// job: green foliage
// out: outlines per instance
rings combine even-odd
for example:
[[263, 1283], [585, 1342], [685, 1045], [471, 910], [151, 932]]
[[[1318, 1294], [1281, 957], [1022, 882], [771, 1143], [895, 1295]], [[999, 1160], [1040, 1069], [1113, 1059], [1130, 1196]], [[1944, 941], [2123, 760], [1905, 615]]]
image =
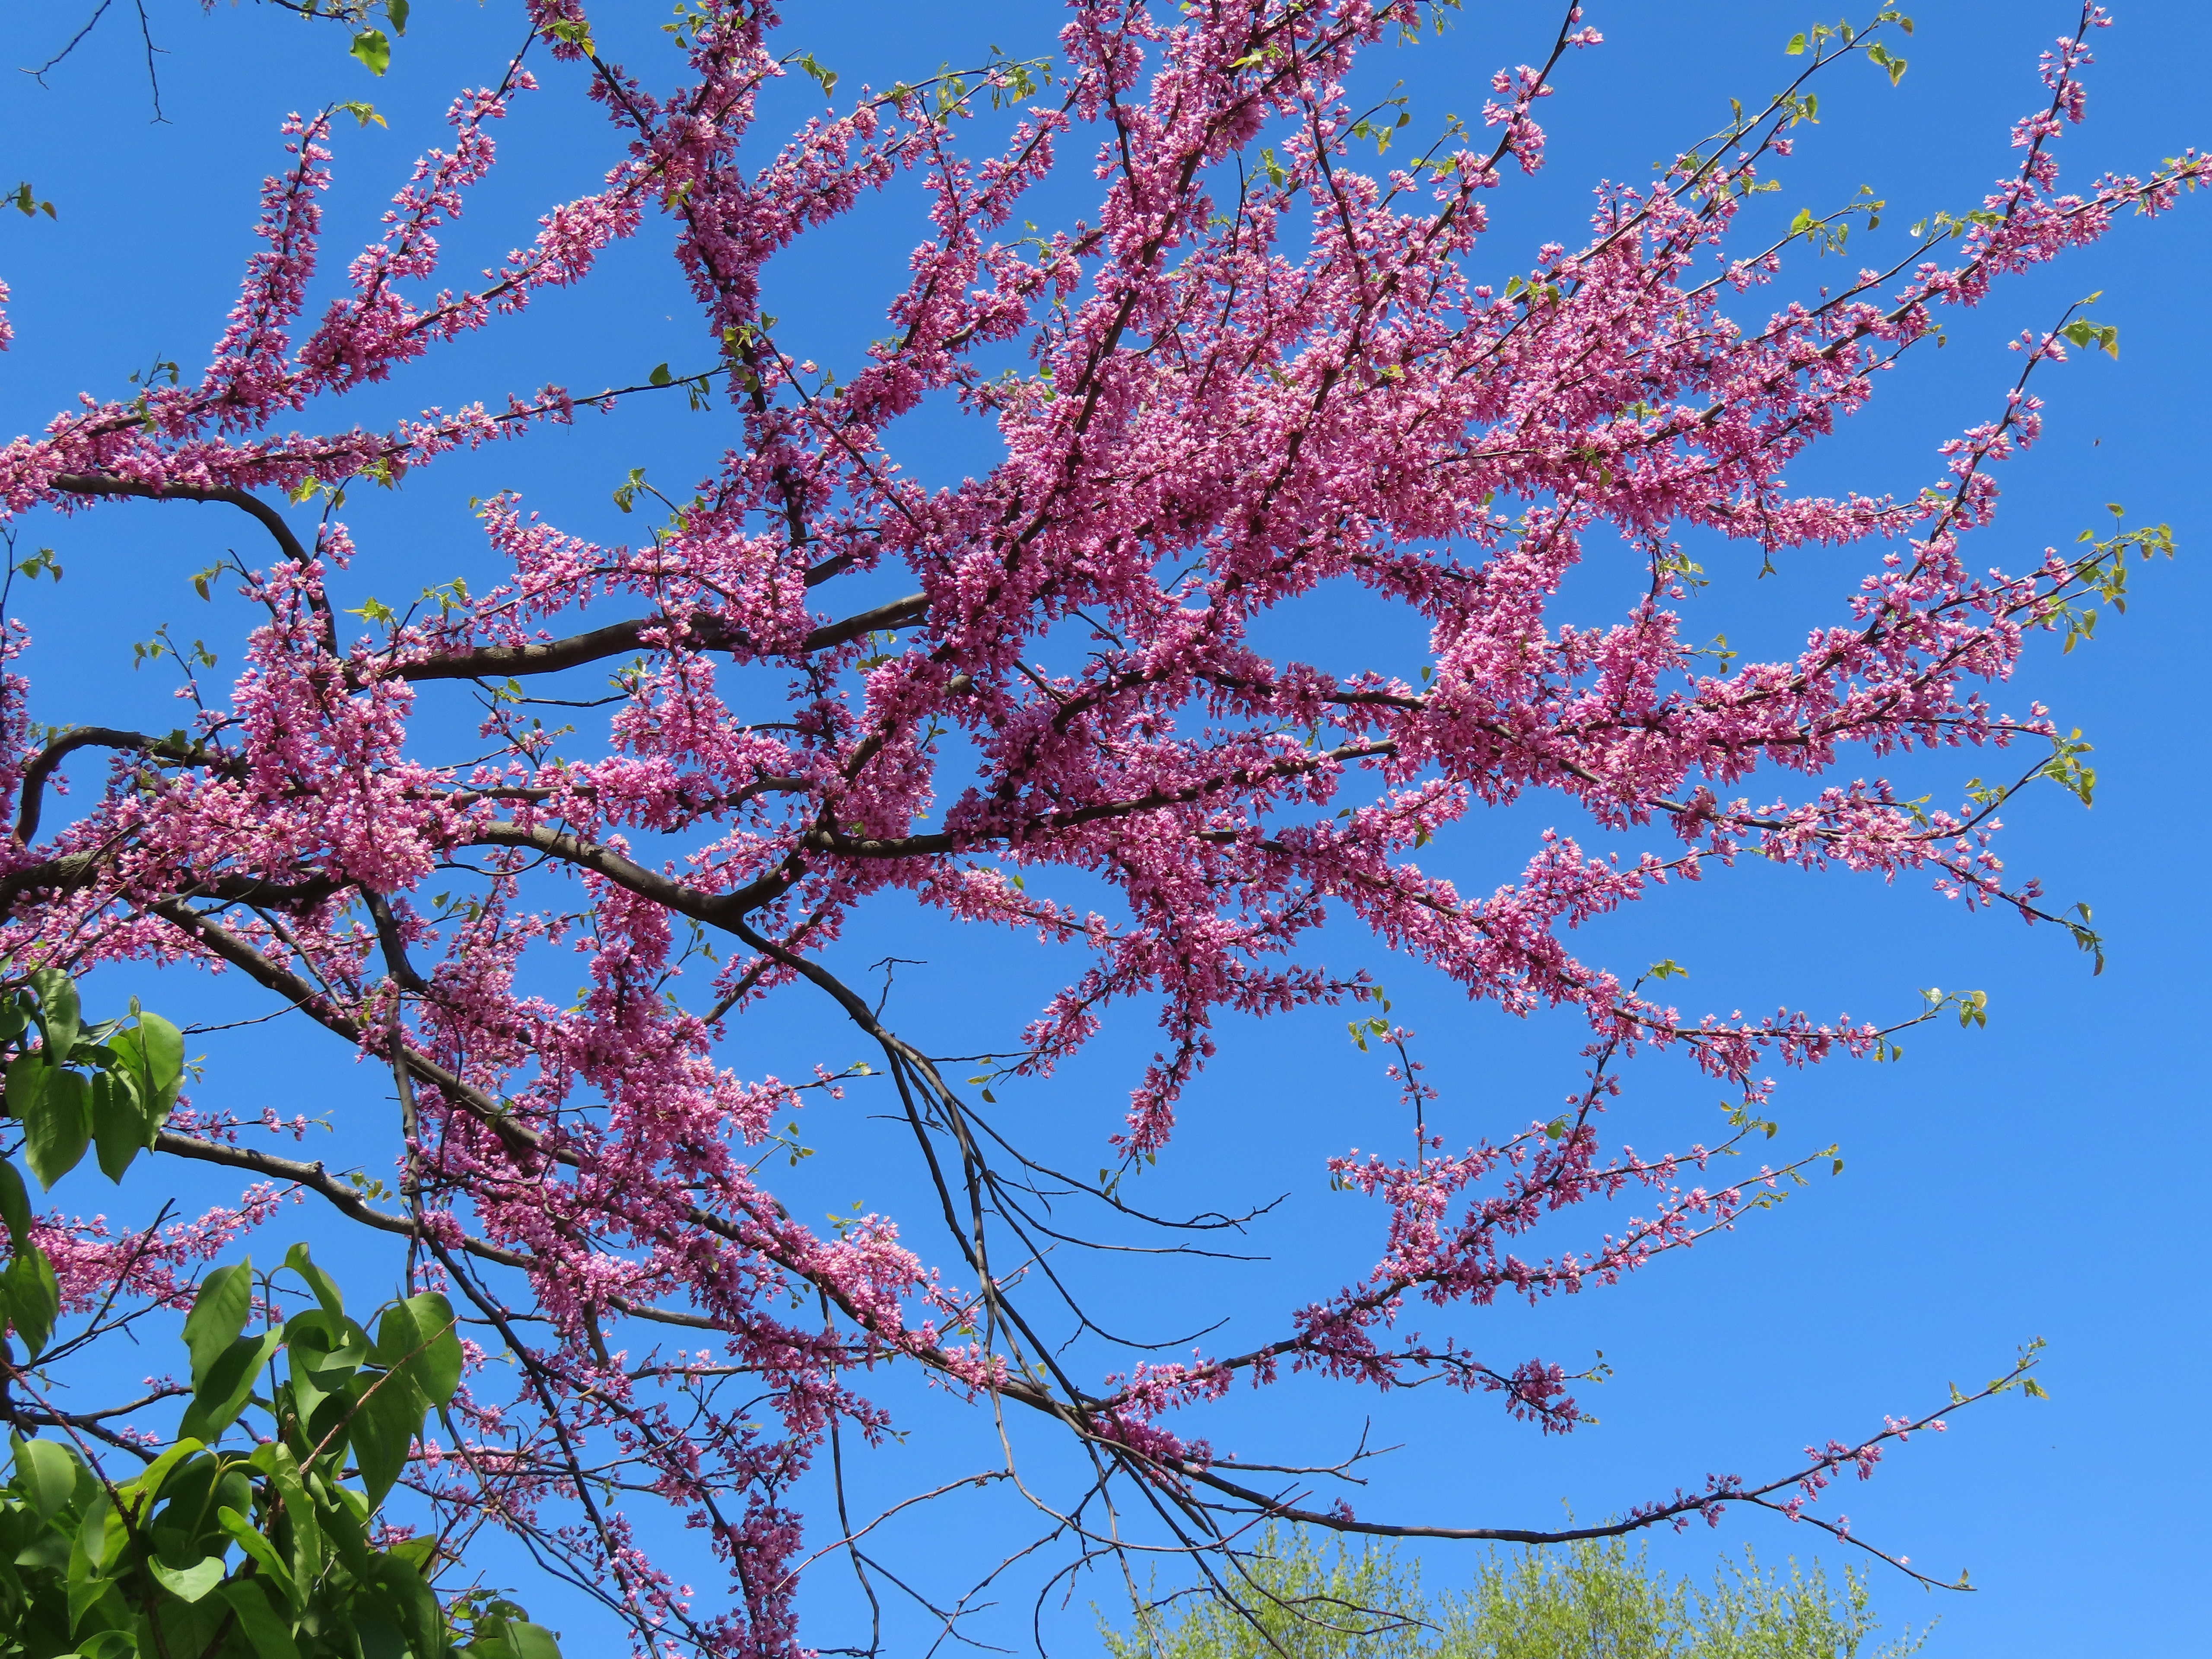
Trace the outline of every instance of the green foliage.
[[[5, 1080], [0, 1111], [20, 1126], [25, 1161], [41, 1187], [49, 1188], [93, 1149], [102, 1170], [117, 1182], [139, 1153], [151, 1146], [173, 1104], [184, 1073], [183, 1036], [169, 1021], [132, 1007], [128, 1017], [86, 1025], [74, 981], [59, 969], [41, 968], [0, 1001], [0, 1043]], [[31, 1238], [29, 1194], [14, 1163], [0, 1159], [0, 1218], [4, 1218], [10, 1259], [0, 1272], [0, 1311], [33, 1358], [46, 1346], [60, 1309], [52, 1266]]]
[[[434, 1536], [379, 1540], [378, 1515], [430, 1412], [446, 1406], [459, 1386], [462, 1353], [446, 1298], [425, 1293], [386, 1304], [369, 1330], [347, 1316], [337, 1285], [296, 1245], [283, 1264], [313, 1291], [316, 1304], [276, 1324], [264, 1283], [258, 1302], [268, 1328], [247, 1334], [258, 1302], [251, 1261], [214, 1270], [202, 1284], [184, 1328], [194, 1391], [178, 1438], [131, 1479], [117, 1481], [70, 1440], [11, 1440], [11, 1479], [0, 1493], [0, 1655], [9, 1659], [154, 1659], [185, 1654], [211, 1659], [559, 1659], [555, 1638], [508, 1601], [465, 1595], [442, 1604], [429, 1582], [444, 1560]], [[249, 1408], [264, 1416], [251, 1451], [222, 1449], [224, 1433]]]
[[1114, 1659], [1905, 1659], [1925, 1638], [1910, 1634], [1876, 1650], [1869, 1644], [1877, 1628], [1863, 1580], [1850, 1572], [1838, 1591], [1817, 1565], [1776, 1576], [1749, 1555], [1717, 1571], [1710, 1589], [1649, 1569], [1643, 1551], [1616, 1539], [1487, 1557], [1469, 1589], [1431, 1597], [1422, 1593], [1418, 1567], [1386, 1549], [1320, 1551], [1304, 1536], [1269, 1533], [1254, 1554], [1216, 1570], [1238, 1605], [1212, 1595], [1144, 1612], [1129, 1632], [1103, 1631], [1105, 1648]]
[[[435, 1536], [394, 1538], [379, 1516], [429, 1417], [456, 1395], [464, 1360], [454, 1312], [443, 1295], [425, 1292], [388, 1303], [365, 1325], [349, 1317], [337, 1283], [297, 1244], [281, 1265], [311, 1292], [315, 1304], [279, 1322], [270, 1279], [257, 1279], [250, 1260], [209, 1273], [182, 1327], [192, 1391], [173, 1443], [149, 1450], [144, 1467], [118, 1480], [64, 1418], [58, 1438], [9, 1438], [9, 1479], [0, 1489], [0, 1659], [561, 1659], [556, 1638], [514, 1603], [473, 1589], [441, 1602], [430, 1581], [450, 1560]], [[38, 969], [0, 1004], [0, 1048], [7, 1048], [4, 1110], [21, 1124], [27, 1163], [49, 1188], [95, 1147], [101, 1169], [117, 1181], [167, 1120], [185, 1069], [182, 1034], [132, 1003], [130, 1018], [84, 1025], [76, 987], [60, 969]], [[33, 1237], [28, 1188], [12, 1161], [0, 1158], [0, 1208], [11, 1255], [0, 1278], [0, 1310], [33, 1362], [51, 1340], [60, 1303], [53, 1266]], [[43, 1380], [0, 1344], [0, 1374], [12, 1390], [36, 1399]], [[257, 1413], [248, 1450], [221, 1443], [247, 1412]]]

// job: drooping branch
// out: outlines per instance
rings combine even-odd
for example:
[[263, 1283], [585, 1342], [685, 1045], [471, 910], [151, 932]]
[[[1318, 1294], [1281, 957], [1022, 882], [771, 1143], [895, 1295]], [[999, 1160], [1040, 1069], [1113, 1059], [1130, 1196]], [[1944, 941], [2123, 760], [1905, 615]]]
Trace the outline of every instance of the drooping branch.
[[281, 514], [251, 492], [231, 485], [203, 485], [183, 483], [150, 483], [134, 479], [88, 474], [59, 474], [50, 480], [51, 487], [67, 495], [228, 503], [247, 512], [269, 532], [286, 557], [303, 565], [310, 556]]
[[210, 750], [204, 743], [181, 742], [177, 738], [100, 726], [76, 727], [54, 738], [31, 760], [23, 775], [15, 839], [27, 846], [35, 838], [42, 815], [43, 789], [53, 773], [67, 756], [88, 746], [135, 750], [182, 765], [211, 766], [235, 775], [241, 768], [237, 759]]

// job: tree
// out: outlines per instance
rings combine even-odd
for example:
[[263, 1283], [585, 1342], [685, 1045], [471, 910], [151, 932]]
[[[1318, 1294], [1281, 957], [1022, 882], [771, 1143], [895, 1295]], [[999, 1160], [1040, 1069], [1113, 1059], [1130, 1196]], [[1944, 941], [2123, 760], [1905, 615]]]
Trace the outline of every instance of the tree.
[[1632, 1554], [1622, 1539], [1579, 1540], [1548, 1555], [1533, 1550], [1481, 1562], [1468, 1590], [1425, 1596], [1418, 1568], [1403, 1565], [1389, 1548], [1339, 1547], [1326, 1558], [1308, 1539], [1268, 1536], [1237, 1568], [1238, 1597], [1234, 1606], [1209, 1596], [1152, 1610], [1128, 1632], [1105, 1630], [1105, 1646], [1114, 1659], [1257, 1659], [1277, 1653], [1304, 1659], [1908, 1659], [1926, 1640], [1907, 1634], [1876, 1650], [1865, 1647], [1878, 1629], [1864, 1581], [1850, 1571], [1838, 1595], [1817, 1562], [1783, 1580], [1750, 1555], [1717, 1571], [1711, 1589], [1650, 1571], [1641, 1548]]
[[[28, 1396], [9, 1401], [10, 1480], [0, 1490], [0, 1651], [12, 1659], [149, 1659], [184, 1653], [216, 1659], [349, 1659], [367, 1652], [430, 1659], [558, 1659], [558, 1644], [518, 1606], [474, 1584], [440, 1598], [433, 1583], [455, 1559], [448, 1538], [390, 1526], [381, 1510], [433, 1412], [444, 1413], [458, 1389], [464, 1354], [451, 1304], [434, 1291], [391, 1303], [372, 1318], [375, 1334], [348, 1316], [336, 1281], [295, 1244], [283, 1261], [315, 1304], [279, 1322], [273, 1275], [256, 1279], [250, 1261], [211, 1271], [197, 1289], [183, 1326], [190, 1380], [116, 1409], [85, 1413], [64, 1410], [37, 1371], [9, 1364], [5, 1378]], [[184, 1078], [183, 1036], [170, 1022], [132, 1006], [128, 1018], [85, 1024], [76, 988], [59, 969], [41, 968], [0, 1007], [9, 1107], [21, 1123], [27, 1162], [48, 1188], [95, 1149], [99, 1167], [118, 1182], [168, 1121]], [[46, 1246], [57, 1230], [33, 1221], [21, 1171], [0, 1159], [0, 1211], [10, 1249], [0, 1301], [26, 1360], [52, 1367], [76, 1351], [106, 1350], [177, 1293], [108, 1297], [70, 1341], [52, 1350], [59, 1279]], [[173, 1396], [186, 1399], [175, 1441], [165, 1445], [112, 1425]], [[269, 1419], [250, 1453], [221, 1445], [249, 1410]], [[142, 1461], [136, 1473], [113, 1472], [118, 1451]], [[108, 1276], [119, 1291], [137, 1263]]]
[[[1600, 38], [1571, 8], [1543, 65], [1499, 70], [1481, 133], [1453, 127], [1395, 161], [1345, 88], [1361, 52], [1449, 6], [1332, 0], [1179, 10], [1083, 0], [1049, 62], [995, 58], [912, 84], [841, 96], [764, 6], [697, 0], [668, 35], [680, 82], [633, 75], [600, 52], [580, 0], [529, 0], [531, 45], [498, 85], [467, 93], [360, 253], [323, 275], [320, 203], [347, 116], [365, 104], [295, 117], [240, 297], [206, 368], [90, 401], [0, 453], [10, 526], [122, 501], [218, 504], [269, 539], [202, 575], [262, 617], [243, 669], [165, 634], [141, 653], [174, 663], [189, 726], [33, 729], [21, 675], [5, 684], [16, 832], [0, 872], [0, 946], [22, 974], [182, 962], [227, 975], [243, 1018], [287, 1012], [373, 1062], [395, 1175], [389, 1189], [275, 1151], [252, 1124], [183, 1105], [152, 1133], [157, 1158], [198, 1160], [323, 1200], [368, 1233], [398, 1241], [409, 1297], [443, 1293], [480, 1363], [454, 1397], [462, 1445], [421, 1443], [404, 1477], [446, 1516], [492, 1515], [645, 1647], [782, 1654], [802, 1573], [842, 1553], [870, 1601], [914, 1593], [950, 1626], [966, 1603], [914, 1590], [873, 1556], [842, 1498], [854, 1442], [896, 1431], [881, 1379], [917, 1375], [972, 1403], [991, 1449], [954, 1486], [1019, 1492], [1075, 1565], [1127, 1552], [1133, 1527], [1227, 1589], [1224, 1569], [1258, 1522], [1388, 1534], [1407, 1524], [1308, 1497], [1322, 1468], [1285, 1475], [1218, 1455], [1188, 1425], [1234, 1386], [1297, 1372], [1387, 1389], [1427, 1377], [1490, 1396], [1547, 1432], [1583, 1419], [1561, 1364], [1497, 1357], [1409, 1311], [1602, 1286], [1729, 1227], [1827, 1153], [1696, 1183], [1769, 1131], [1765, 1066], [1893, 1053], [1897, 1032], [1926, 1020], [1978, 1020], [1977, 997], [1937, 995], [1888, 1023], [1684, 1013], [1664, 1000], [1674, 965], [1625, 973], [1569, 950], [1580, 922], [1742, 858], [1919, 876], [1970, 905], [2051, 924], [2098, 946], [1994, 852], [1995, 814], [2045, 778], [2087, 799], [2082, 747], [2047, 713], [1989, 702], [2036, 635], [2080, 637], [2164, 527], [2115, 529], [2014, 574], [1976, 574], [1995, 466], [2035, 440], [2031, 374], [2072, 350], [2112, 344], [2080, 311], [2025, 341], [2021, 382], [1917, 495], [1797, 495], [1784, 475], [1949, 308], [2094, 240], [2123, 212], [2161, 212], [2209, 167], [2193, 152], [2143, 175], [2063, 192], [2055, 146], [2083, 112], [2092, 6], [2044, 64], [2016, 173], [1965, 214], [1916, 226], [1907, 251], [1847, 284], [1743, 321], [1730, 311], [1800, 253], [1839, 248], [1869, 202], [1746, 246], [1739, 221], [1813, 112], [1820, 77], [1905, 68], [1902, 15], [1790, 45], [1795, 78], [1686, 150], [1649, 186], [1600, 191], [1589, 240], [1485, 280], [1487, 198], [1544, 149], [1534, 111], [1561, 61]], [[1156, 1226], [1172, 1249], [1249, 1219], [1225, 1171], [1220, 1201], [1192, 1219], [1159, 1218], [1139, 1182], [1213, 1048], [1213, 1022], [1348, 1004], [1402, 1090], [1411, 1140], [1396, 1157], [1346, 1152], [1329, 1179], [1378, 1201], [1382, 1255], [1268, 1341], [1169, 1363], [1104, 1358], [1120, 1322], [1068, 1295], [1046, 1246]], [[511, 492], [478, 503], [495, 583], [448, 582], [401, 611], [375, 599], [373, 490], [586, 412], [679, 396], [724, 419], [726, 463], [665, 497], [634, 470], [617, 492], [632, 543], [610, 546], [543, 523]], [[580, 396], [556, 388], [383, 422], [358, 416], [369, 388], [585, 280], [613, 244], [665, 223], [700, 310], [708, 356]], [[1371, 937], [1510, 1012], [1576, 1010], [1588, 1020], [1584, 1073], [1569, 1109], [1453, 1151], [1425, 1116], [1431, 1089], [1365, 975], [1311, 954], [1320, 928]], [[896, 896], [1065, 947], [1078, 959], [1012, 1049], [950, 1075], [929, 1038], [824, 958]], [[494, 167], [492, 130], [539, 86], [525, 60], [586, 94], [620, 135], [605, 187], [545, 215], [533, 240], [478, 283], [434, 290], [438, 234]], [[934, 227], [889, 309], [891, 334], [834, 374], [788, 349], [764, 307], [763, 265], [868, 198], [919, 181]], [[1865, 549], [1869, 569], [1795, 658], [1717, 661], [1673, 608], [1700, 574], [1675, 538]], [[896, 1218], [860, 1212], [810, 1226], [778, 1197], [805, 1090], [890, 1101], [945, 1231], [930, 1255]], [[996, 1113], [993, 1086], [1043, 1078], [1084, 1048], [1116, 1006], [1155, 1002], [1158, 1048], [1094, 1178], [1047, 1164]], [[1598, 1525], [1543, 1530], [1449, 1516], [1430, 1535], [1533, 1543], [1769, 1510], [1842, 1536], [1817, 1494], [1936, 1422], [1928, 1410], [1754, 1480], [1714, 1477]], [[174, 1299], [179, 1273], [212, 1258], [270, 1213], [269, 1189], [124, 1249], [49, 1216], [57, 1297]], [[1268, 614], [1337, 582], [1400, 605], [1429, 631], [1417, 678], [1328, 674], [1253, 643]], [[1607, 1144], [1621, 1063], [1640, 1050], [1679, 1054], [1735, 1099], [1730, 1139], [1656, 1157]], [[1520, 879], [1484, 899], [1424, 869], [1418, 856], [1479, 808], [1551, 798], [1625, 862], [1547, 832]], [[741, 1036], [787, 992], [826, 997], [873, 1048], [811, 1082], [748, 1073]], [[1965, 746], [2025, 752], [1949, 810], [1843, 781], [1858, 758]], [[992, 423], [1003, 458], [934, 492], [899, 471], [895, 425], [954, 404]], [[1556, 591], [1595, 538], [1618, 536], [1638, 560], [1620, 622], [1584, 629], [1555, 616]], [[744, 149], [764, 87], [811, 75], [831, 106], [768, 161]], [[1044, 1498], [1021, 1478], [1010, 1420], [1063, 1436], [1088, 1476]], [[1096, 167], [1097, 205], [1059, 228], [1015, 236], [1017, 216]], [[1626, 1228], [1553, 1243], [1559, 1218], [1632, 1193], [1647, 1207]], [[49, 787], [64, 765], [106, 764], [104, 787], [67, 822], [50, 822]], [[543, 720], [544, 701], [606, 708], [590, 738]], [[2033, 1357], [1946, 1408], [2034, 1387]], [[695, 1529], [726, 1576], [693, 1593], [685, 1539]], [[457, 744], [439, 710], [478, 699], [482, 738]], [[793, 1488], [825, 1462], [835, 1499], [802, 1515]], [[581, 950], [589, 984], [565, 1003], [555, 950]], [[1045, 1308], [1077, 1320], [1086, 1346], [1063, 1357]]]

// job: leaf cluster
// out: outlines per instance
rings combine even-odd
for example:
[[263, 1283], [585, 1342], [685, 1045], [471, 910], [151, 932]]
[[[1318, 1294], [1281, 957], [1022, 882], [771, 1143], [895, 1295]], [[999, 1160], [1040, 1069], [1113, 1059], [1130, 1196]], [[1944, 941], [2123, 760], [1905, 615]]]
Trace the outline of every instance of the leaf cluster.
[[[314, 1304], [278, 1322], [269, 1282], [257, 1283], [251, 1260], [212, 1270], [200, 1284], [181, 1334], [190, 1358], [191, 1395], [173, 1439], [130, 1480], [112, 1480], [64, 1416], [33, 1418], [62, 1426], [63, 1438], [10, 1439], [9, 1479], [0, 1489], [0, 1659], [560, 1659], [556, 1640], [510, 1601], [468, 1593], [442, 1605], [429, 1580], [445, 1559], [434, 1536], [392, 1538], [378, 1517], [431, 1413], [444, 1410], [459, 1389], [464, 1356], [447, 1298], [430, 1291], [386, 1303], [366, 1325], [348, 1316], [339, 1286], [296, 1244], [281, 1266], [304, 1284]], [[5, 1112], [22, 1124], [24, 1154], [37, 1181], [49, 1189], [94, 1148], [102, 1170], [117, 1181], [168, 1118], [185, 1070], [182, 1033], [132, 1002], [129, 1018], [85, 1025], [76, 986], [61, 969], [39, 969], [0, 1005], [0, 1045], [15, 1050], [5, 1068]], [[28, 1189], [12, 1161], [0, 1158], [0, 1202], [11, 1255], [0, 1278], [0, 1309], [33, 1361], [51, 1340], [61, 1299], [53, 1265], [33, 1234]], [[249, 1409], [263, 1416], [248, 1452], [224, 1449], [222, 1439]], [[7, 1384], [34, 1393], [38, 1381], [0, 1346]]]
[[[183, 1038], [173, 1024], [131, 1005], [129, 1017], [87, 1025], [74, 981], [59, 969], [37, 969], [0, 1004], [0, 1051], [8, 1051], [0, 1111], [20, 1124], [26, 1162], [41, 1186], [49, 1188], [93, 1150], [102, 1170], [118, 1182], [138, 1154], [153, 1145], [173, 1105], [184, 1075]], [[11, 1255], [0, 1276], [0, 1310], [33, 1358], [46, 1346], [59, 1310], [58, 1288], [51, 1262], [32, 1238], [28, 1190], [13, 1162], [0, 1158], [0, 1220], [3, 1218]]]
[[[386, 1304], [369, 1330], [347, 1316], [337, 1285], [296, 1245], [283, 1265], [307, 1283], [317, 1305], [248, 1334], [256, 1300], [251, 1261], [216, 1269], [203, 1282], [184, 1328], [194, 1389], [177, 1437], [134, 1480], [114, 1482], [75, 1445], [58, 1439], [12, 1440], [12, 1476], [0, 1495], [0, 1652], [9, 1659], [151, 1659], [189, 1654], [210, 1659], [559, 1659], [555, 1638], [508, 1601], [465, 1595], [442, 1605], [429, 1580], [444, 1559], [434, 1534], [380, 1541], [378, 1515], [430, 1412], [450, 1401], [458, 1386], [463, 1355], [446, 1298], [430, 1292]], [[221, 1448], [221, 1437], [249, 1407], [265, 1415], [271, 1432], [245, 1454]]]

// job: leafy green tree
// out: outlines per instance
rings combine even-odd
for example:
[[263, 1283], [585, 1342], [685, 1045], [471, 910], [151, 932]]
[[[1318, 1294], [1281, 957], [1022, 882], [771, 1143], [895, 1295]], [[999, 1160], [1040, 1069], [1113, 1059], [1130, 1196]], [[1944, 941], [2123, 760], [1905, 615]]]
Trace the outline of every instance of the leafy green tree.
[[1849, 1571], [1838, 1589], [1816, 1563], [1778, 1576], [1750, 1555], [1717, 1569], [1710, 1587], [1651, 1570], [1644, 1552], [1617, 1538], [1486, 1558], [1468, 1589], [1427, 1596], [1417, 1566], [1388, 1549], [1318, 1551], [1304, 1535], [1268, 1533], [1256, 1549], [1216, 1571], [1221, 1591], [1155, 1603], [1140, 1610], [1130, 1630], [1103, 1632], [1112, 1659], [1906, 1659], [1926, 1638], [1910, 1633], [1876, 1650], [1869, 1645], [1878, 1628], [1863, 1580]]
[[[173, 1440], [148, 1446], [51, 1407], [39, 1362], [74, 1345], [47, 1350], [62, 1298], [52, 1261], [38, 1241], [22, 1174], [0, 1158], [0, 1200], [10, 1253], [0, 1293], [24, 1357], [0, 1350], [0, 1411], [11, 1424], [8, 1480], [0, 1490], [0, 1659], [560, 1659], [556, 1638], [511, 1601], [473, 1589], [441, 1600], [431, 1581], [453, 1561], [436, 1534], [408, 1535], [380, 1515], [433, 1412], [444, 1412], [459, 1389], [465, 1356], [452, 1306], [434, 1291], [388, 1302], [365, 1323], [349, 1316], [337, 1283], [297, 1244], [281, 1264], [313, 1297], [313, 1305], [280, 1319], [272, 1274], [257, 1279], [250, 1259], [206, 1273], [182, 1327], [191, 1386]], [[49, 1188], [96, 1146], [101, 1168], [117, 1178], [159, 1134], [184, 1073], [182, 1037], [170, 1023], [132, 1007], [130, 1018], [86, 1026], [69, 977], [43, 969], [0, 1006], [0, 1041], [17, 1049], [6, 1068], [6, 1110], [19, 1121], [32, 1174]], [[139, 1467], [118, 1475], [118, 1453]]]

